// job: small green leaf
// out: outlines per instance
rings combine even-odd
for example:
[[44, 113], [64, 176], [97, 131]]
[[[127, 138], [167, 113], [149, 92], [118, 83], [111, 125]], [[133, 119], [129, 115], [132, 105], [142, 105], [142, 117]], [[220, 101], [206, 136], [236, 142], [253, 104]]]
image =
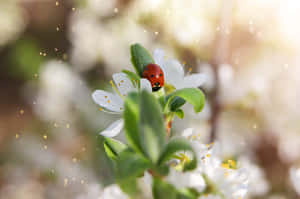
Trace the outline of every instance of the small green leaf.
[[117, 181], [118, 184], [122, 190], [122, 191], [126, 193], [133, 198], [135, 198], [135, 196], [139, 195], [140, 191], [138, 187], [137, 180], [136, 178], [129, 178], [125, 180], [121, 180]]
[[140, 97], [138, 93], [130, 93], [126, 99], [125, 102], [123, 115], [124, 121], [125, 136], [126, 136], [129, 146], [130, 146], [137, 151], [141, 153], [142, 153], [142, 148], [140, 142], [138, 126], [139, 128], [139, 103]]
[[191, 188], [185, 188], [178, 190], [178, 195], [177, 199], [197, 199], [200, 195], [197, 191]]
[[184, 111], [182, 109], [178, 109], [178, 111], [177, 109], [175, 113], [177, 116], [178, 117], [181, 119], [185, 118], [184, 117]]
[[184, 140], [180, 139], [177, 138], [170, 141], [166, 146], [162, 154], [161, 155], [159, 160], [158, 163], [160, 165], [164, 164], [165, 162], [170, 160], [177, 152], [179, 152], [186, 151], [184, 152], [190, 151], [193, 156], [192, 160], [191, 160], [184, 165], [183, 171], [186, 171], [195, 169], [197, 165], [197, 158], [195, 153], [190, 143]]
[[[182, 102], [182, 100], [179, 100], [181, 98], [193, 105], [194, 107], [195, 112], [199, 112], [203, 109], [205, 102], [205, 97], [203, 93], [200, 89], [196, 88], [185, 88], [176, 91], [170, 94], [167, 98], [167, 102], [165, 106], [165, 110], [166, 112], [174, 110], [176, 110], [185, 103]], [[180, 98], [176, 98], [179, 97], [181, 97]]]
[[140, 86], [140, 78], [136, 73], [126, 70], [122, 70], [122, 72], [126, 74], [132, 82], [133, 84], [138, 86], [139, 88]]
[[187, 102], [182, 98], [178, 96], [177, 97], [176, 95], [170, 103], [170, 109], [173, 113], [174, 112], [178, 109]]
[[146, 170], [151, 167], [151, 163], [146, 159], [141, 156], [141, 155], [136, 153], [129, 150], [124, 150], [119, 156], [119, 157], [116, 162], [116, 175], [117, 183], [119, 184], [123, 191], [132, 196], [136, 195], [139, 191], [137, 186], [136, 179], [137, 178], [142, 175], [145, 171]]
[[130, 46], [131, 56], [131, 61], [135, 69], [137, 74], [141, 77], [145, 67], [149, 64], [152, 63], [154, 63], [154, 61], [152, 57], [148, 51], [142, 46], [139, 44], [134, 44]]
[[158, 178], [154, 178], [152, 189], [154, 199], [177, 199], [177, 191], [174, 186]]
[[106, 153], [111, 159], [116, 160], [121, 152], [127, 148], [127, 146], [119, 141], [111, 138], [105, 137], [104, 144], [104, 148]]
[[158, 102], [154, 96], [146, 91], [144, 89], [141, 93], [140, 106], [140, 123], [139, 127], [140, 137], [140, 141], [145, 155], [152, 160], [153, 163], [156, 163], [164, 146], [165, 146], [166, 136], [162, 111], [160, 106]]
[[117, 178], [120, 179], [125, 179], [131, 177], [137, 177], [141, 175], [146, 169], [151, 167], [151, 163], [149, 161], [139, 154], [129, 150], [124, 150], [126, 151], [121, 152], [117, 161]]

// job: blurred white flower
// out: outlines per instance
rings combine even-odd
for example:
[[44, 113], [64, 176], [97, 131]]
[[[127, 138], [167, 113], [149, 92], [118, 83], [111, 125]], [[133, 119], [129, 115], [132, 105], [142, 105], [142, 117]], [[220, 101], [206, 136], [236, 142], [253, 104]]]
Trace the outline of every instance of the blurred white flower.
[[252, 162], [251, 162], [249, 158], [243, 157], [239, 158], [239, 160], [241, 166], [249, 171], [248, 179], [249, 181], [249, 191], [248, 195], [255, 196], [261, 196], [266, 194], [269, 190], [270, 189], [269, 184], [265, 177], [265, 175], [262, 169]]
[[20, 3], [16, 0], [13, 0], [9, 1], [1, 1], [0, 4], [0, 47], [4, 45], [8, 42], [16, 39], [19, 34], [25, 29], [27, 23], [25, 14], [21, 8]]
[[199, 199], [222, 199], [222, 197], [218, 195], [214, 195], [210, 194], [209, 195], [205, 195], [198, 198]]
[[175, 169], [171, 169], [171, 170], [168, 176], [167, 177], [167, 181], [172, 184], [178, 189], [189, 187], [189, 188], [193, 188], [200, 192], [201, 192], [205, 189], [206, 185], [205, 181], [201, 173], [197, 171], [183, 172], [176, 171]]
[[248, 191], [248, 171], [244, 168], [237, 168], [235, 160], [228, 160], [225, 162], [220, 159], [218, 155], [218, 151], [219, 145], [218, 143], [209, 144], [205, 145], [200, 143], [197, 139], [198, 135], [193, 133], [191, 128], [183, 132], [183, 137], [187, 138], [191, 143], [193, 147], [197, 154], [198, 162], [198, 166], [195, 172], [200, 172], [204, 178], [206, 183], [206, 186], [215, 189], [219, 193], [227, 198], [244, 198]]
[[[110, 113], [114, 113], [121, 114], [124, 108], [124, 99], [131, 91], [135, 91], [139, 90], [137, 82], [132, 81], [125, 73], [117, 73], [113, 75], [113, 81], [111, 81], [112, 86], [115, 92], [113, 93], [101, 90], [97, 90], [93, 92], [92, 97], [95, 103], [102, 107], [103, 111]], [[100, 134], [107, 137], [113, 137], [119, 134], [123, 127], [124, 123], [123, 119], [119, 119], [111, 124], [108, 128], [101, 132]], [[150, 92], [153, 90], [149, 81], [143, 78], [140, 81], [140, 88], [148, 90]]]
[[40, 87], [36, 104], [34, 107], [36, 111], [43, 119], [56, 121], [59, 120], [71, 120], [72, 116], [70, 103], [75, 89], [76, 89], [78, 93], [78, 87], [80, 80], [79, 76], [73, 72], [67, 64], [57, 61], [49, 61], [41, 67], [40, 76]]
[[290, 168], [289, 176], [293, 186], [298, 195], [300, 195], [300, 168], [297, 168], [294, 167]]
[[86, 186], [88, 187], [87, 188], [86, 192], [75, 198], [78, 199], [128, 199], [128, 196], [122, 192], [118, 185], [114, 184], [108, 186], [103, 189], [101, 185], [99, 184], [90, 184]]
[[[78, 71], [85, 71], [90, 69], [95, 66], [96, 63], [101, 63], [105, 64], [105, 72], [107, 76], [123, 69], [129, 69], [130, 65], [131, 65], [129, 57], [129, 46], [134, 43], [142, 43], [143, 45], [148, 47], [153, 45], [153, 41], [151, 32], [145, 32], [145, 29], [139, 23], [134, 20], [132, 20], [131, 11], [126, 12], [130, 15], [125, 15], [121, 17], [110, 18], [109, 20], [99, 20], [99, 16], [92, 11], [90, 6], [84, 10], [80, 10], [80, 12], [74, 12], [70, 19], [70, 23], [69, 36], [72, 43], [71, 56], [71, 61]], [[97, 7], [104, 7], [101, 1], [92, 0], [93, 4], [97, 4]], [[109, 1], [103, 4], [110, 4]]]
[[165, 80], [166, 84], [169, 84], [173, 86], [177, 89], [188, 88], [195, 88], [200, 86], [204, 83], [206, 79], [205, 75], [200, 73], [184, 76], [184, 70], [180, 62], [174, 59], [165, 59], [165, 55], [163, 50], [161, 49], [156, 49], [153, 54], [153, 58], [154, 58], [156, 64], [157, 64], [161, 67], [163, 71], [165, 76]]
[[83, 193], [76, 197], [76, 199], [99, 199], [100, 196], [102, 192], [102, 186], [99, 184], [89, 184], [85, 187], [87, 187], [85, 191], [85, 193]]
[[109, 186], [104, 188], [103, 192], [99, 198], [100, 199], [128, 199], [128, 196], [122, 192], [122, 191], [118, 185], [114, 184], [113, 184]]

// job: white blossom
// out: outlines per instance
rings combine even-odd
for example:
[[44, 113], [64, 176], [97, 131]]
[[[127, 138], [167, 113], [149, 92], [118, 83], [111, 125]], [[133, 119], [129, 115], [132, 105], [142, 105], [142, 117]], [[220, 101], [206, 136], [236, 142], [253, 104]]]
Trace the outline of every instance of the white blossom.
[[198, 73], [190, 75], [184, 76], [184, 69], [180, 62], [174, 59], [165, 59], [164, 51], [161, 49], [156, 49], [153, 54], [153, 57], [155, 61], [155, 63], [159, 65], [162, 69], [164, 73], [165, 77], [165, 83], [173, 86], [177, 89], [188, 88], [195, 88], [200, 86], [205, 82], [206, 78], [205, 74]]
[[206, 185], [203, 177], [201, 173], [197, 171], [184, 172], [176, 171], [175, 169], [171, 169], [171, 170], [168, 176], [167, 177], [168, 182], [172, 184], [178, 189], [184, 188], [186, 187], [193, 188], [200, 192], [201, 192], [205, 189]]
[[[139, 89], [137, 83], [133, 82], [125, 73], [117, 73], [113, 75], [113, 81], [111, 81], [112, 86], [114, 89], [114, 93], [101, 90], [97, 90], [93, 92], [92, 97], [96, 104], [102, 107], [103, 111], [110, 113], [122, 114], [124, 107], [124, 100], [127, 95], [132, 91], [136, 91]], [[110, 126], [100, 133], [102, 135], [108, 137], [113, 137], [119, 134], [123, 127], [124, 123], [123, 119], [118, 119], [117, 121], [113, 122]], [[151, 92], [152, 88], [150, 82], [147, 80], [142, 78], [140, 81], [140, 88], [145, 89]]]
[[244, 168], [237, 168], [235, 160], [228, 160], [224, 162], [218, 155], [218, 150], [219, 146], [218, 143], [204, 145], [197, 140], [198, 135], [193, 133], [191, 128], [183, 132], [183, 137], [189, 139], [193, 147], [197, 154], [198, 162], [198, 166], [194, 172], [200, 172], [204, 178], [206, 182], [206, 186], [212, 186], [218, 193], [226, 198], [244, 198], [248, 191], [248, 171]]

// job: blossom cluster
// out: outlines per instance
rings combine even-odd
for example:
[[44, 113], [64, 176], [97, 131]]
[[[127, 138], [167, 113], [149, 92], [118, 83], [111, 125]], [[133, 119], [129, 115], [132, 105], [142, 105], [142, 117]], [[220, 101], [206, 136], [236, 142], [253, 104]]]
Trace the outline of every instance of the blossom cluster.
[[[105, 136], [104, 146], [107, 154], [115, 164], [116, 181], [122, 191], [118, 192], [135, 198], [145, 196], [145, 192], [153, 191], [145, 197], [162, 198], [188, 198], [192, 199], [201, 198], [232, 198], [241, 199], [246, 197], [249, 183], [248, 178], [249, 174], [247, 170], [239, 165], [237, 161], [232, 159], [223, 159], [219, 154], [219, 143], [204, 144], [198, 141], [198, 135], [194, 133], [192, 129], [186, 129], [180, 137], [171, 135], [171, 129], [173, 121], [176, 116], [182, 119], [185, 112], [180, 108], [187, 102], [193, 105], [195, 112], [200, 112], [204, 106], [204, 96], [199, 87], [205, 82], [206, 76], [200, 73], [184, 75], [184, 69], [181, 63], [174, 59], [166, 59], [162, 49], [154, 50], [153, 57], [139, 44], [131, 45], [131, 60], [136, 73], [125, 70], [120, 73], [114, 74], [111, 83], [114, 92], [109, 92], [97, 89], [92, 95], [93, 100], [100, 106], [100, 110], [109, 113], [118, 114], [122, 116], [99, 134]], [[153, 64], [162, 70], [164, 74], [156, 74], [156, 70], [150, 71], [150, 78], [144, 75], [145, 70], [149, 71], [148, 64]], [[124, 128], [127, 144], [112, 138], [120, 133]], [[162, 88], [153, 89], [153, 82], [156, 77], [162, 82]], [[149, 187], [142, 190], [141, 187]], [[115, 187], [118, 185], [110, 185]]]

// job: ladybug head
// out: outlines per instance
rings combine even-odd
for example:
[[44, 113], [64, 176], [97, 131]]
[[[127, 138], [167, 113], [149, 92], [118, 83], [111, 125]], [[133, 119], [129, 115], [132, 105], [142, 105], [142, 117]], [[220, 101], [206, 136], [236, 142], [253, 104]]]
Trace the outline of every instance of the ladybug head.
[[164, 86], [164, 74], [162, 70], [159, 65], [153, 64], [148, 64], [145, 68], [143, 74], [143, 78], [145, 78], [149, 80], [151, 84], [152, 88], [152, 92], [157, 91], [162, 87]]

